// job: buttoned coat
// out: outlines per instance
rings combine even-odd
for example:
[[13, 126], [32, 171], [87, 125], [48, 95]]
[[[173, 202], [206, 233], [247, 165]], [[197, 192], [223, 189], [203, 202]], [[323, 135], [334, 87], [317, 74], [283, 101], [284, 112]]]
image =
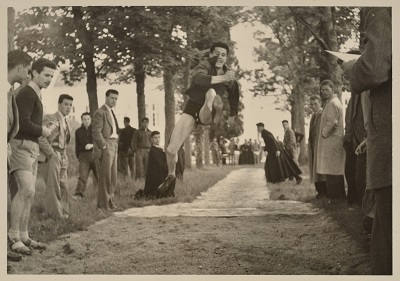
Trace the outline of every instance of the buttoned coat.
[[326, 101], [321, 117], [321, 123], [318, 135], [317, 158], [317, 174], [340, 175], [344, 175], [345, 151], [343, 147], [344, 125], [343, 107], [340, 101], [336, 95], [334, 95]]
[[113, 132], [112, 124], [113, 118], [107, 109], [106, 105], [101, 106], [94, 114], [92, 122], [92, 130], [94, 146], [93, 147], [93, 157], [96, 159], [100, 159], [102, 155], [102, 151]]
[[310, 121], [309, 130], [308, 153], [309, 166], [310, 176], [310, 180], [312, 183], [326, 181], [325, 175], [318, 174], [316, 170], [317, 168], [317, 152], [320, 128], [322, 112], [322, 107], [318, 112], [314, 113]]
[[392, 30], [391, 7], [367, 7], [364, 9], [365, 25], [365, 49], [361, 56], [355, 63], [350, 74], [350, 83], [352, 91], [357, 94], [366, 95], [362, 92], [370, 89], [370, 102], [369, 113], [367, 117], [367, 188], [371, 189], [380, 188], [392, 185], [392, 75]]

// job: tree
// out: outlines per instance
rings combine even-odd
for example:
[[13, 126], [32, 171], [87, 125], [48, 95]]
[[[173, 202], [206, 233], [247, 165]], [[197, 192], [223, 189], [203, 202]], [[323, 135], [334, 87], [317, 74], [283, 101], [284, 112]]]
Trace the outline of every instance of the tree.
[[7, 8], [8, 27], [8, 51], [10, 51], [14, 49], [14, 33], [15, 27], [14, 29], [15, 23], [15, 12], [14, 8], [10, 7]]
[[[287, 102], [283, 106], [283, 110], [290, 110], [292, 118], [292, 128], [296, 131], [304, 134], [305, 115], [310, 112], [307, 105], [308, 97], [319, 92], [319, 81], [329, 78], [336, 82], [337, 88], [341, 87], [341, 80], [340, 73], [335, 58], [323, 50], [338, 50], [338, 46], [351, 36], [351, 30], [346, 14], [350, 12], [347, 8], [315, 7], [300, 8], [274, 7], [256, 7], [253, 11], [255, 16], [254, 20], [258, 20], [271, 28], [274, 38], [266, 38], [264, 34], [258, 33], [259, 40], [266, 45], [256, 50], [260, 61], [266, 61], [272, 73], [255, 72], [255, 77], [258, 83], [254, 90], [255, 94], [270, 94], [274, 92], [287, 97]], [[303, 164], [306, 160], [306, 152], [305, 139], [301, 143], [299, 162]], [[319, 26], [318, 32], [314, 31], [311, 26]], [[335, 24], [340, 19], [339, 24]], [[340, 33], [335, 32], [340, 29]]]
[[104, 50], [113, 47], [108, 45], [108, 41], [104, 40], [107, 22], [103, 20], [103, 16], [108, 13], [107, 7], [77, 7], [33, 7], [19, 13], [16, 20], [16, 43], [26, 51], [33, 53], [36, 57], [49, 56], [57, 63], [67, 64], [70, 69], [62, 71], [63, 79], [66, 85], [72, 86], [76, 82], [80, 81], [85, 78], [87, 79], [86, 87], [88, 96], [90, 112], [93, 114], [98, 107], [97, 94], [97, 78], [104, 78], [105, 74], [101, 71], [109, 61], [104, 55]]

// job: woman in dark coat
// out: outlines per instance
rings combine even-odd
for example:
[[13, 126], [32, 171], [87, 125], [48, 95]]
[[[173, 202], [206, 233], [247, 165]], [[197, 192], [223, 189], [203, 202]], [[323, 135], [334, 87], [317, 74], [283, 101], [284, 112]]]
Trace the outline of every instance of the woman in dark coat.
[[266, 130], [263, 123], [258, 123], [257, 126], [259, 132], [260, 132], [265, 144], [265, 148], [264, 150], [268, 153], [266, 159], [264, 168], [266, 176], [267, 182], [276, 183], [282, 182], [286, 179], [290, 177], [295, 177], [297, 184], [301, 183], [302, 179], [299, 175], [302, 173], [297, 165], [286, 151], [283, 146], [283, 145], [276, 141], [272, 133]]

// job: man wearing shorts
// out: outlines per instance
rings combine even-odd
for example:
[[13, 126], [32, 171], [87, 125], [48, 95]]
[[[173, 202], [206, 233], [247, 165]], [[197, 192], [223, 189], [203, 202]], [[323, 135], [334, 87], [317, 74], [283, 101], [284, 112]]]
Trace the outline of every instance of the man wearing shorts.
[[41, 89], [48, 87], [51, 82], [56, 68], [56, 64], [48, 59], [40, 58], [32, 64], [31, 75], [32, 79], [27, 86], [21, 89], [16, 98], [16, 101], [19, 113], [19, 131], [15, 137], [10, 143], [12, 152], [10, 162], [10, 171], [13, 176], [13, 181], [10, 185], [16, 185], [17, 191], [11, 202], [10, 223], [10, 228], [8, 234], [11, 249], [17, 252], [28, 255], [32, 253], [30, 248], [39, 249], [45, 249], [44, 245], [31, 239], [28, 233], [28, 226], [31, 207], [33, 203], [35, 191], [35, 184], [37, 172], [37, 159], [39, 151], [38, 138], [41, 136], [48, 137], [56, 126], [42, 127], [43, 111], [43, 106], [41, 100]]
[[164, 190], [174, 186], [176, 181], [175, 170], [177, 159], [177, 152], [187, 137], [195, 130], [197, 125], [209, 125], [213, 123], [218, 124], [222, 116], [223, 105], [221, 95], [227, 93], [230, 107], [230, 116], [228, 120], [228, 124], [233, 123], [233, 118], [237, 115], [240, 92], [238, 83], [235, 79], [235, 73], [225, 65], [229, 52], [229, 47], [226, 43], [216, 42], [211, 45], [209, 57], [194, 68], [192, 75], [192, 80], [191, 85], [185, 94], [189, 96], [189, 99], [178, 122], [174, 127], [169, 144], [166, 150], [168, 169], [168, 175], [164, 183], [160, 185], [159, 190]]

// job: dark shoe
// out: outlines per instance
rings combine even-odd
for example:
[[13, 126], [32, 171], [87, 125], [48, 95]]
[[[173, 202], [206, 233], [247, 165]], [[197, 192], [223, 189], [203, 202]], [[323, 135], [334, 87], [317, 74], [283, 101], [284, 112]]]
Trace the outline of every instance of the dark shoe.
[[20, 254], [9, 251], [7, 253], [7, 261], [16, 261], [14, 262], [20, 261], [22, 260], [22, 256]]
[[298, 185], [300, 185], [303, 179], [302, 177], [298, 176], [296, 179], [297, 186]]
[[169, 175], [162, 184], [158, 187], [158, 191], [160, 192], [160, 197], [168, 197], [165, 195], [168, 195], [170, 193], [172, 193], [174, 197], [174, 192], [176, 181], [176, 177], [172, 175]]

